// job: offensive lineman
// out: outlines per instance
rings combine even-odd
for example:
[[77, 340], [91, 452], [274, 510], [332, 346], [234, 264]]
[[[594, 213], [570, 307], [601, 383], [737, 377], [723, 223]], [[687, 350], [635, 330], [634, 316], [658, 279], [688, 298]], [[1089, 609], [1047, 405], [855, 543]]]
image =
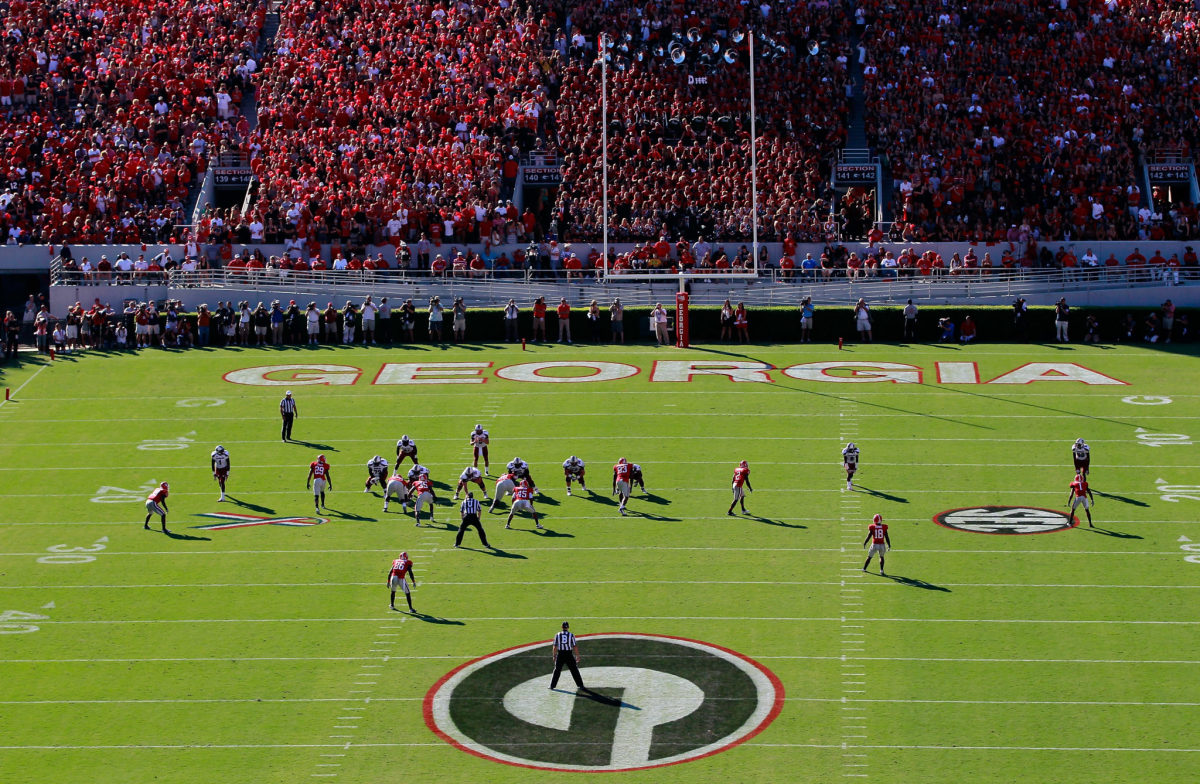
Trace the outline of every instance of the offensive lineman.
[[226, 482], [231, 466], [230, 456], [222, 445], [218, 445], [211, 455], [211, 467], [214, 479], [218, 482], [220, 489], [220, 496], [218, 501], [222, 502], [226, 500]]
[[462, 473], [454, 494], [453, 500], [457, 501], [459, 497], [460, 492], [464, 491], [469, 483], [473, 483], [479, 486], [483, 493], [483, 500], [489, 500], [484, 482], [481, 474], [478, 468], [472, 466], [465, 469]]
[[852, 479], [856, 472], [859, 458], [859, 449], [853, 442], [849, 442], [842, 451], [844, 467], [846, 471], [846, 490], [853, 490]]
[[312, 490], [314, 495], [314, 509], [319, 512], [321, 508], [325, 508], [325, 489], [332, 491], [332, 485], [330, 467], [327, 463], [324, 455], [318, 455], [317, 460], [310, 463], [310, 470], [307, 483], [308, 488]]
[[865, 573], [873, 556], [879, 554], [881, 576], [886, 576], [884, 569], [885, 554], [891, 547], [887, 524], [883, 524], [883, 517], [879, 514], [875, 514], [868, 530], [868, 534], [863, 544], [864, 548], [869, 541], [871, 545], [866, 560], [862, 569]]
[[1073, 445], [1072, 449], [1074, 468], [1077, 474], [1081, 474], [1086, 479], [1090, 470], [1090, 447], [1086, 443], [1083, 438], [1078, 438]]
[[369, 492], [376, 482], [386, 489], [388, 474], [388, 461], [377, 454], [366, 464], [368, 475], [363, 492]]
[[572, 454], [563, 464], [566, 487], [566, 495], [571, 496], [571, 487], [572, 481], [577, 481], [584, 492], [588, 492], [586, 487], [585, 478], [585, 463], [581, 459]]
[[612, 493], [618, 496], [619, 502], [619, 511], [622, 516], [626, 515], [626, 505], [629, 499], [631, 490], [631, 466], [623, 456], [613, 467]]
[[[428, 479], [429, 473], [428, 469], [424, 466], [414, 462], [407, 475], [410, 482], [416, 481], [419, 478], [424, 478]], [[399, 465], [397, 463], [397, 469], [399, 469]]]
[[168, 482], [162, 482], [159, 487], [155, 488], [148, 496], [146, 502], [147, 514], [144, 523], [144, 529], [149, 530], [149, 523], [150, 519], [155, 513], [161, 517], [162, 533], [168, 533], [166, 526], [166, 515], [168, 510], [166, 500], [169, 494]]
[[1089, 509], [1094, 503], [1094, 496], [1084, 475], [1081, 471], [1075, 477], [1070, 484], [1069, 489], [1068, 504], [1073, 514], [1079, 505], [1083, 506], [1090, 527], [1094, 527]]
[[429, 504], [429, 522], [431, 526], [434, 522], [434, 516], [436, 497], [427, 474], [418, 476], [412, 483], [410, 494], [414, 499], [414, 515], [416, 527], [421, 527], [420, 512], [424, 505]]
[[409, 607], [410, 612], [415, 612], [411, 599], [410, 591], [406, 578], [411, 579], [413, 588], [417, 586], [412, 562], [409, 558], [407, 552], [402, 552], [398, 558], [394, 560], [390, 569], [387, 582], [391, 592], [390, 601], [390, 609], [395, 610], [395, 596], [398, 589], [403, 590]]
[[483, 429], [482, 424], [477, 424], [470, 435], [470, 443], [473, 449], [473, 456], [474, 458], [473, 467], [478, 468], [478, 463], [481, 456], [484, 462], [484, 474], [490, 477], [488, 452], [489, 436], [488, 431]]
[[533, 480], [527, 462], [518, 457], [513, 457], [515, 458], [506, 465], [507, 472], [513, 475], [514, 479], [518, 480], [528, 480], [536, 493], [536, 484]]
[[494, 493], [491, 504], [489, 508], [489, 513], [494, 513], [494, 508], [497, 502], [513, 492], [516, 486], [517, 479], [511, 472], [506, 472], [498, 478], [494, 489]]
[[514, 498], [506, 524], [505, 528], [509, 530], [516, 510], [526, 510], [532, 515], [536, 528], [542, 530], [538, 515], [532, 504], [532, 498], [535, 491], [529, 479], [524, 479], [513, 491]]
[[383, 511], [387, 512], [390, 498], [395, 495], [402, 504], [402, 512], [407, 513], [408, 502], [410, 495], [410, 485], [406, 479], [397, 471], [388, 479], [385, 490]]
[[733, 501], [730, 506], [727, 514], [734, 517], [734, 508], [740, 501], [741, 505], [741, 510], [743, 514], [748, 514], [744, 504], [745, 492], [747, 491], [754, 492], [749, 479], [750, 471], [747, 460], [742, 460], [737, 468], [733, 471], [732, 483]]
[[397, 468], [405, 458], [411, 458], [414, 464], [418, 464], [417, 447], [416, 443], [405, 434], [398, 441], [396, 447], [396, 463]]

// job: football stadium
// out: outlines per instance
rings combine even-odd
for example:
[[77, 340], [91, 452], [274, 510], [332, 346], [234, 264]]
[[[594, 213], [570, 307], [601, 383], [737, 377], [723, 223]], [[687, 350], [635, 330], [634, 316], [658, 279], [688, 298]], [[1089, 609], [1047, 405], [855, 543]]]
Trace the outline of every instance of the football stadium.
[[0, 46], [0, 299], [5, 347], [0, 384], [0, 782], [172, 782], [560, 782], [587, 775], [641, 782], [1194, 782], [1200, 769], [1200, 689], [1194, 640], [1200, 623], [1200, 361], [1190, 322], [1200, 311], [1200, 190], [1195, 173], [1200, 6], [1179, 0], [938, 3], [820, 0], [775, 3], [307, 0], [9, 0]]

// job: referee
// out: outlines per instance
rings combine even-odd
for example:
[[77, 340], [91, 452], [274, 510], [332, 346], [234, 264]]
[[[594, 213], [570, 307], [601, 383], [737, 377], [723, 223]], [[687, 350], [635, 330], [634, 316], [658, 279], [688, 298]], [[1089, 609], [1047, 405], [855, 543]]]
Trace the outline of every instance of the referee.
[[564, 663], [569, 669], [576, 685], [581, 690], [586, 690], [578, 670], [578, 666], [580, 658], [575, 637], [569, 630], [569, 622], [563, 622], [561, 631], [556, 634], [552, 646], [553, 650], [554, 670], [550, 686], [551, 691], [556, 688]]
[[280, 411], [282, 418], [282, 440], [286, 442], [291, 440], [293, 422], [298, 412], [296, 403], [290, 390], [285, 393], [285, 397], [280, 401]]
[[468, 528], [473, 527], [477, 529], [482, 543], [484, 547], [490, 547], [487, 540], [479, 518], [482, 507], [480, 502], [474, 497], [473, 492], [468, 492], [466, 498], [460, 506], [460, 513], [461, 521], [456, 538], [455, 548], [460, 548], [464, 534]]

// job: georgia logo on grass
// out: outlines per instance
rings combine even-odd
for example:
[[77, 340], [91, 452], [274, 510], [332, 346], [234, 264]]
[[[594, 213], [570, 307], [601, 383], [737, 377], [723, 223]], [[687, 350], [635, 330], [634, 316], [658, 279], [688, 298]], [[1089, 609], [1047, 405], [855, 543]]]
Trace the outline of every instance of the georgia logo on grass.
[[691, 761], [722, 752], [758, 734], [775, 719], [783, 707], [784, 689], [777, 676], [760, 664], [736, 652], [704, 642], [659, 635], [628, 633], [579, 635], [582, 680], [591, 692], [577, 692], [568, 670], [564, 670], [557, 690], [548, 689], [551, 676], [550, 642], [542, 641], [501, 651], [470, 661], [447, 674], [432, 687], [424, 699], [424, 717], [429, 727], [445, 741], [476, 756], [521, 767], [569, 771], [629, 771]]
[[242, 528], [267, 525], [275, 525], [289, 527], [315, 526], [329, 522], [328, 518], [299, 516], [293, 517], [270, 517], [246, 514], [228, 513], [202, 513], [197, 516], [221, 519], [227, 522], [196, 526], [192, 527], [204, 530], [220, 530]]
[[947, 528], [976, 533], [1010, 535], [1037, 534], [1068, 530], [1078, 525], [1078, 520], [1072, 514], [1044, 508], [997, 506], [980, 506], [941, 512], [933, 517], [934, 522]]

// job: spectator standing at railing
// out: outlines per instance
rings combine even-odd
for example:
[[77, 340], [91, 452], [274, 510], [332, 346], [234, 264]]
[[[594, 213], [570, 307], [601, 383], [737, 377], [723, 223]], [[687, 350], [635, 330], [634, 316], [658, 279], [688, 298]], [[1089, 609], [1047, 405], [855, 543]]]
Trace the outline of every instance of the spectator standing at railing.
[[5, 356], [6, 361], [16, 361], [18, 357], [18, 350], [22, 325], [20, 319], [15, 315], [13, 311], [9, 310], [5, 315], [3, 323], [4, 334]]

